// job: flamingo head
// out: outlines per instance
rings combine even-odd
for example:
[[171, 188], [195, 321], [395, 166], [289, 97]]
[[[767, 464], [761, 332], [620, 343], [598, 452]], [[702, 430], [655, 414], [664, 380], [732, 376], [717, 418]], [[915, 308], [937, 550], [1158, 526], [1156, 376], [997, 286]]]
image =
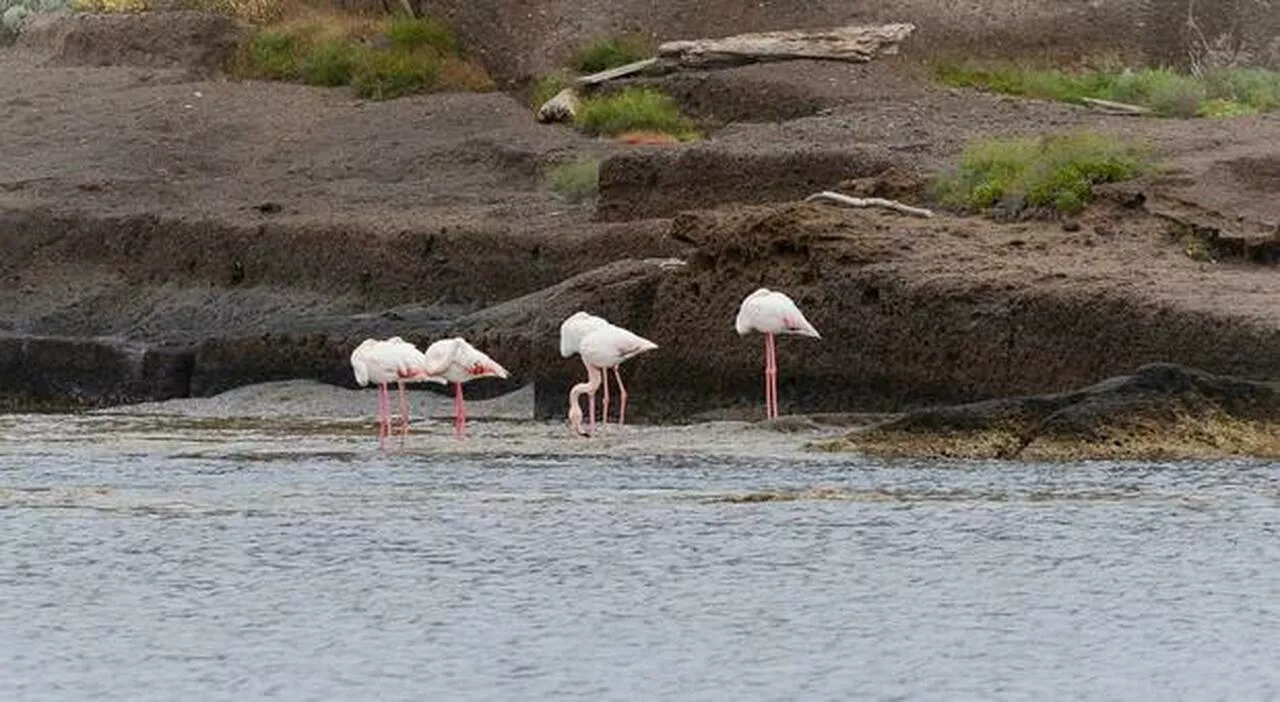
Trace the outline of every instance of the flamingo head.
[[581, 408], [577, 402], [572, 402], [568, 412], [568, 420], [571, 432], [576, 435], [588, 438], [589, 434], [582, 429], [582, 419], [583, 413]]

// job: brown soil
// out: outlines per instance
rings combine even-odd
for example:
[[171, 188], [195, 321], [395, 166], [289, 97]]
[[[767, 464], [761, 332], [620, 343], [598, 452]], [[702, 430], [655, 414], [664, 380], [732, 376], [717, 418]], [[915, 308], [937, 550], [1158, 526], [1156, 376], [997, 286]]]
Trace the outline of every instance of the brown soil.
[[[759, 338], [738, 339], [731, 323], [740, 298], [759, 285], [784, 288], [805, 308], [825, 339], [785, 339], [779, 344], [783, 409], [885, 410], [1077, 387], [1163, 360], [1246, 377], [1271, 377], [1280, 369], [1280, 325], [1273, 316], [1280, 280], [1269, 265], [1280, 204], [1268, 196], [1280, 162], [1280, 120], [1182, 121], [1105, 117], [1073, 107], [932, 87], [911, 55], [866, 65], [791, 63], [664, 78], [688, 105], [737, 119], [700, 144], [668, 146], [589, 139], [566, 127], [537, 125], [527, 107], [509, 95], [440, 95], [369, 104], [342, 91], [273, 83], [193, 79], [188, 67], [72, 66], [50, 53], [21, 47], [0, 50], [0, 243], [0, 358], [7, 402], [106, 402], [212, 392], [259, 380], [306, 376], [349, 384], [346, 352], [364, 334], [423, 339], [464, 332], [516, 371], [510, 385], [534, 379], [541, 416], [563, 414], [565, 392], [581, 368], [553, 353], [558, 322], [576, 308], [595, 310], [661, 344], [661, 350], [627, 364], [635, 419], [679, 419], [707, 411], [755, 412], [760, 384]], [[980, 218], [917, 218], [793, 202], [820, 188], [918, 199], [918, 173], [940, 168], [972, 135], [1050, 132], [1081, 125], [1153, 143], [1168, 167], [1158, 178], [1114, 193], [1077, 222], [997, 223]], [[542, 184], [549, 165], [581, 153], [603, 157], [600, 206], [565, 204]], [[800, 25], [826, 22], [848, 3], [819, 3]], [[720, 34], [782, 20], [746, 12]], [[66, 357], [98, 358], [94, 380]], [[683, 256], [688, 266], [659, 266], [642, 259]]]

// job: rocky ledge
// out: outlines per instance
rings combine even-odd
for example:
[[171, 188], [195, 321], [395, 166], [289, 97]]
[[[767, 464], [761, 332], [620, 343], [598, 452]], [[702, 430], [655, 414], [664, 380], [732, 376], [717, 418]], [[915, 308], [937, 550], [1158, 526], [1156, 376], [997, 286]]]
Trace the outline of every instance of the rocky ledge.
[[850, 433], [842, 439], [822, 444], [826, 450], [851, 450], [884, 457], [933, 457], [1036, 460], [1217, 458], [1242, 455], [1271, 458], [1280, 457], [1280, 383], [1251, 381], [1169, 364], [1147, 364], [1130, 375], [1118, 376], [1072, 392], [1017, 397], [918, 410]]

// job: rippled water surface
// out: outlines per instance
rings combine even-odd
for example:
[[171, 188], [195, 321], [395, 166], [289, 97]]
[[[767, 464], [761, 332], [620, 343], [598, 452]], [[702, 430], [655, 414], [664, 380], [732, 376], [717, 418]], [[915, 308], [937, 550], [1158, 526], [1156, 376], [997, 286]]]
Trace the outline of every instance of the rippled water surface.
[[797, 451], [804, 438], [741, 427], [629, 429], [583, 449], [555, 427], [520, 423], [478, 425], [476, 439], [460, 449], [436, 426], [384, 456], [361, 425], [12, 416], [0, 418], [0, 697], [9, 700], [641, 700], [939, 700], [1280, 699], [1280, 467], [1264, 463], [1080, 465], [887, 463]]

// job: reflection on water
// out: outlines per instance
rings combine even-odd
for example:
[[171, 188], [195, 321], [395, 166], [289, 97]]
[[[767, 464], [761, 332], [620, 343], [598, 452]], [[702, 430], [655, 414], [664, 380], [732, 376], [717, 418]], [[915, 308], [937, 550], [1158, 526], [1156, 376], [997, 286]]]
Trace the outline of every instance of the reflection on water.
[[593, 442], [571, 442], [557, 425], [479, 422], [477, 440], [461, 447], [428, 423], [395, 453], [379, 454], [366, 421], [242, 421], [86, 416], [0, 418], [0, 700], [342, 699], [421, 700], [1275, 699], [1280, 693], [1280, 466], [1265, 463], [1028, 465], [991, 463], [873, 463], [851, 456], [805, 454], [772, 433], [738, 425], [626, 430]]

